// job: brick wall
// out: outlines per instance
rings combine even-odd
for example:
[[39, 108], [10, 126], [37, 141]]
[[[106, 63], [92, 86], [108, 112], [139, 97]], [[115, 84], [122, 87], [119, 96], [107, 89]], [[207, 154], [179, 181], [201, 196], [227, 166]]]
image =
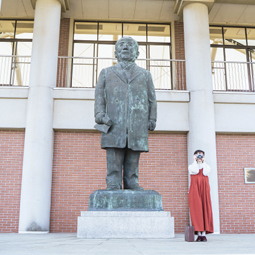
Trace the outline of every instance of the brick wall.
[[175, 39], [175, 53], [176, 59], [184, 60], [185, 59], [185, 55], [184, 38], [184, 29], [183, 22], [179, 22], [175, 21], [174, 23]]
[[65, 19], [61, 19], [60, 26], [59, 46], [59, 56], [68, 56], [68, 51], [69, 39], [69, 35], [70, 19], [68, 18], [63, 18]]
[[22, 168], [23, 159], [24, 139], [24, 131], [0, 131], [0, 192], [0, 233], [7, 233], [18, 232], [19, 217], [20, 199], [21, 188]]
[[[175, 58], [178, 60], [185, 60], [185, 56], [184, 37], [184, 31], [183, 22], [176, 22], [175, 20], [174, 24], [175, 38]], [[176, 79], [177, 83], [175, 85], [175, 89], [181, 90], [185, 90], [186, 88], [186, 79], [185, 62], [177, 62], [176, 65]]]
[[244, 184], [244, 167], [255, 167], [255, 135], [217, 135], [217, 148], [218, 170], [219, 199], [220, 209], [220, 221], [221, 233], [255, 233], [255, 184]]
[[[59, 46], [59, 50], [58, 55], [60, 56], [64, 56], [64, 57], [68, 56], [69, 37], [70, 19], [68, 18], [63, 18], [65, 19], [61, 19], [60, 26]], [[68, 67], [67, 63], [67, 59], [62, 59], [64, 58], [60, 59], [59, 58], [58, 65], [57, 84], [57, 87], [66, 87], [67, 85], [67, 67]]]
[[[77, 218], [82, 210], [87, 210], [88, 206], [89, 196], [94, 190], [106, 188], [105, 180], [106, 174], [106, 154], [105, 150], [100, 149], [100, 134], [91, 132], [89, 133], [75, 132], [55, 132], [55, 138], [53, 172], [51, 215], [50, 232], [76, 232]], [[184, 232], [184, 227], [188, 222], [188, 186], [187, 163], [187, 147], [186, 134], [154, 134], [150, 135], [149, 141], [150, 145], [150, 152], [141, 154], [140, 167], [140, 176], [139, 181], [140, 185], [146, 189], [153, 189], [159, 192], [163, 198], [163, 206], [165, 211], [171, 211], [172, 216], [175, 217], [175, 232]]]
[[[100, 149], [100, 134], [92, 132], [76, 132], [55, 132], [55, 139], [52, 192], [51, 221], [51, 232], [76, 232], [77, 218], [82, 210], [87, 210], [89, 196], [95, 189], [105, 189], [106, 161], [106, 152]], [[255, 167], [255, 135], [222, 135], [217, 135], [217, 151], [221, 233], [255, 233], [254, 227], [255, 223], [254, 213], [255, 209], [255, 184], [244, 184], [244, 176], [243, 167]], [[146, 189], [154, 189], [162, 195], [164, 210], [170, 211], [175, 219], [175, 233], [183, 232], [184, 227], [188, 222], [188, 199], [187, 156], [187, 143], [185, 134], [162, 134], [152, 133], [149, 138], [150, 152], [141, 154], [139, 184]], [[18, 232], [21, 183], [24, 140], [24, 131], [0, 131], [0, 163], [0, 194], [1, 198], [0, 213], [0, 233]]]

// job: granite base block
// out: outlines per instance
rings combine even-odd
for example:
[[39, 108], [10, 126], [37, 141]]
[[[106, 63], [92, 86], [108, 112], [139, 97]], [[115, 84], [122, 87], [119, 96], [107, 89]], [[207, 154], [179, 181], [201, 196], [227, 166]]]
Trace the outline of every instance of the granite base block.
[[93, 238], [97, 239], [104, 238], [174, 238], [174, 218], [170, 216], [170, 212], [160, 211], [85, 211], [81, 213], [81, 217], [78, 217], [78, 223], [77, 238]]
[[126, 190], [116, 190], [112, 191], [106, 190], [97, 190], [92, 193], [89, 198], [89, 206], [88, 211], [163, 211], [162, 204], [162, 196], [157, 192], [153, 190], [145, 190], [141, 191], [133, 190]]

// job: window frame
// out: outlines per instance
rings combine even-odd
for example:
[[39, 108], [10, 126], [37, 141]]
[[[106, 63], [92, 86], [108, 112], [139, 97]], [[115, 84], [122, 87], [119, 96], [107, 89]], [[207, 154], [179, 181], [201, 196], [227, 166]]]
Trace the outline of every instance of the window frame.
[[[252, 68], [250, 68], [250, 62], [253, 62], [251, 57], [250, 54], [253, 49], [255, 53], [255, 45], [248, 45], [248, 40], [247, 29], [255, 29], [255, 27], [250, 26], [246, 26], [226, 25], [216, 25], [210, 24], [209, 27], [209, 31], [211, 27], [217, 27], [221, 28], [221, 32], [223, 44], [222, 45], [210, 43], [210, 48], [222, 48], [223, 50], [224, 69], [225, 75], [225, 81], [226, 91], [232, 90], [228, 88], [227, 72], [226, 63], [227, 62], [226, 57], [226, 49], [244, 49], [246, 53], [246, 58], [248, 75], [249, 91], [254, 91], [255, 89], [255, 85], [253, 81], [255, 79], [252, 79], [255, 75]], [[244, 28], [245, 32], [245, 37], [246, 45], [241, 45], [243, 46], [237, 45], [241, 43], [239, 43], [236, 45], [226, 45], [225, 43], [224, 28], [236, 28], [240, 29]]]
[[[33, 39], [17, 38], [16, 39], [17, 24], [18, 22], [23, 21], [29, 21], [34, 22], [34, 19], [23, 19], [11, 18], [7, 19], [0, 19], [3, 21], [15, 21], [14, 34], [13, 38], [0, 38], [0, 42], [9, 42], [13, 43], [11, 52], [12, 52], [11, 56], [16, 56], [17, 54], [17, 47], [19, 42], [33, 42]], [[16, 57], [12, 57], [11, 64], [11, 68], [9, 85], [12, 86], [14, 82], [14, 70], [13, 66], [15, 66], [16, 61]], [[22, 86], [24, 86], [23, 84]]]
[[[124, 24], [142, 24], [146, 25], [146, 42], [138, 41], [139, 46], [145, 46], [146, 50], [146, 59], [149, 59], [149, 54], [150, 46], [158, 45], [161, 46], [168, 46], [169, 48], [169, 59], [172, 59], [172, 54], [171, 31], [171, 23], [151, 23], [145, 22], [115, 21], [106, 21], [96, 20], [98, 21], [90, 20], [74, 20], [73, 25], [73, 29], [72, 52], [72, 56], [75, 57], [74, 54], [74, 50], [75, 44], [79, 43], [83, 43], [94, 44], [94, 49], [96, 44], [96, 50], [94, 50], [94, 54], [93, 57], [98, 58], [99, 56], [98, 55], [99, 45], [112, 45], [114, 46], [117, 41], [113, 40], [111, 41], [99, 40], [99, 24], [102, 23], [112, 23], [121, 24], [122, 29], [121, 33], [121, 37], [125, 36], [123, 30], [124, 32]], [[97, 39], [95, 40], [85, 40], [75, 39], [75, 29], [76, 23], [97, 23]], [[168, 42], [149, 42], [148, 39], [149, 35], [148, 34], [148, 26], [151, 25], [165, 25], [169, 26], [169, 37], [170, 41]], [[97, 65], [98, 67], [98, 59], [93, 59], [93, 67], [92, 82], [92, 86], [90, 87], [84, 87], [87, 88], [95, 88], [96, 82], [97, 84], [98, 74], [99, 76]], [[172, 90], [173, 88], [172, 64], [170, 62], [169, 66], [171, 75], [169, 79], [170, 79], [170, 88], [166, 90]], [[73, 78], [73, 62], [72, 60], [71, 81], [71, 86], [72, 88]], [[151, 61], [146, 61], [146, 69], [149, 70], [151, 65], [148, 63]], [[96, 67], [96, 72], [95, 70]]]

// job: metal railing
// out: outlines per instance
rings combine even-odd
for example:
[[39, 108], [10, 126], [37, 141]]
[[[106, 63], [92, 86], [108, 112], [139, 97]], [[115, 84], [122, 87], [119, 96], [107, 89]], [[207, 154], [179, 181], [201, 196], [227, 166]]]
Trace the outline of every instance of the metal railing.
[[[73, 57], [58, 57], [57, 87], [84, 87], [91, 88], [95, 87], [99, 73], [102, 69], [117, 63], [116, 58], [95, 58]], [[238, 62], [212, 61], [212, 69], [213, 89], [217, 91], [234, 91], [255, 92], [255, 63], [251, 62]], [[136, 64], [148, 70], [152, 73], [154, 84], [156, 89], [165, 89], [186, 90], [185, 60], [142, 59], [137, 59]], [[29, 86], [29, 76], [30, 72], [31, 56], [14, 56], [0, 55], [0, 86]]]
[[212, 66], [213, 89], [217, 91], [230, 91], [251, 92], [255, 92], [255, 63], [251, 62], [240, 62], [212, 61]]
[[[112, 58], [96, 58], [74, 57], [59, 57], [58, 67], [59, 65], [58, 73], [58, 77], [57, 81], [58, 87], [84, 87], [91, 88], [95, 87], [98, 77], [102, 69], [116, 64], [118, 59]], [[185, 73], [185, 60], [176, 60], [154, 59], [139, 59], [135, 61], [137, 65], [146, 69], [151, 72], [155, 88], [158, 89], [174, 89], [183, 90], [186, 88]]]
[[11, 55], [13, 56], [0, 55], [0, 85], [3, 86], [10, 86], [14, 85], [23, 86], [28, 86], [29, 82], [30, 68], [31, 60], [31, 56], [21, 56]]

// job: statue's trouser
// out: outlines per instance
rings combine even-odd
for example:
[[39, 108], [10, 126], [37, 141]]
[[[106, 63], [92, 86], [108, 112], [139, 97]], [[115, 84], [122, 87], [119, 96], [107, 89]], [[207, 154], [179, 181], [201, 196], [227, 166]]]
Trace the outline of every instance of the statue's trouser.
[[122, 188], [122, 167], [123, 169], [123, 175], [124, 189], [134, 189], [139, 187], [138, 182], [138, 169], [140, 153], [139, 151], [134, 151], [128, 148], [107, 148], [107, 176], [106, 178], [107, 188], [115, 187]]

